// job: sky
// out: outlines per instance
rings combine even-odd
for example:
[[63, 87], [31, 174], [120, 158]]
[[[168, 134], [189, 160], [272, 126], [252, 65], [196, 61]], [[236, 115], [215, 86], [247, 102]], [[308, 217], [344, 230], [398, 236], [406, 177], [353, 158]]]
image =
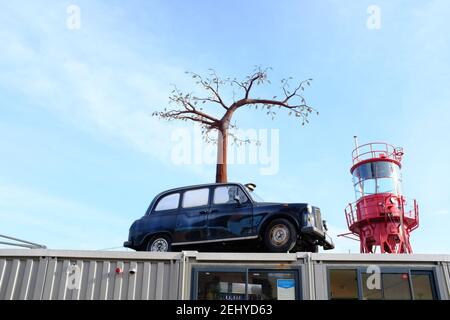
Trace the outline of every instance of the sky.
[[[415, 253], [450, 253], [450, 242], [447, 229], [450, 224], [449, 160], [450, 45], [449, 2], [445, 0], [343, 1], [204, 1], [112, 1], [0, 0], [0, 233], [43, 244], [54, 249], [118, 249], [127, 238], [130, 224], [142, 216], [155, 195], [169, 188], [215, 181], [215, 166], [204, 159], [214, 158], [214, 146], [204, 144], [192, 124], [160, 121], [150, 114], [166, 107], [173, 83], [183, 91], [201, 92], [185, 71], [205, 74], [213, 67], [221, 76], [243, 78], [257, 65], [272, 67], [269, 76], [273, 83], [257, 88], [256, 94], [271, 97], [280, 93], [280, 79], [290, 77], [297, 81], [312, 78], [311, 86], [303, 92], [308, 102], [320, 112], [305, 126], [283, 113], [272, 121], [263, 111], [246, 108], [237, 112], [234, 119], [242, 130], [252, 130], [275, 141], [276, 169], [264, 174], [264, 162], [229, 165], [229, 181], [256, 183], [258, 194], [268, 201], [307, 202], [320, 207], [336, 244], [335, 252], [359, 252], [359, 243], [336, 236], [347, 231], [344, 209], [348, 203], [355, 201], [350, 172], [353, 136], [358, 135], [360, 143], [384, 141], [404, 148], [403, 173], [403, 190], [406, 196], [417, 199], [420, 207], [420, 227], [410, 237]], [[191, 143], [190, 163], [175, 163], [173, 153], [179, 145], [174, 135]], [[73, 5], [79, 9], [79, 24], [73, 24]], [[373, 4], [377, 9], [377, 24], [373, 25]]]

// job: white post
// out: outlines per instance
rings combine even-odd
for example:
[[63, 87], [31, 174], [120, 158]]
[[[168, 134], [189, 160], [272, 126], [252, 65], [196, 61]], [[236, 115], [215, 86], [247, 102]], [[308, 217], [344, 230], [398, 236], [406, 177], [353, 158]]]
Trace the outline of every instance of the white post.
[[358, 151], [359, 146], [358, 142], [358, 138], [355, 134], [354, 139], [355, 144], [356, 158], [360, 157], [359, 156]]

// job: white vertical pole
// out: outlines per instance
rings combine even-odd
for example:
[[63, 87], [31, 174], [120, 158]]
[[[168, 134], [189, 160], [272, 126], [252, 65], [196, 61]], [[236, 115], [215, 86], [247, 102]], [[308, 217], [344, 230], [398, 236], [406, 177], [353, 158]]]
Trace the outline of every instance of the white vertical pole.
[[355, 134], [354, 139], [355, 145], [356, 157], [357, 157], [359, 156], [358, 151], [359, 146], [358, 142], [358, 138]]

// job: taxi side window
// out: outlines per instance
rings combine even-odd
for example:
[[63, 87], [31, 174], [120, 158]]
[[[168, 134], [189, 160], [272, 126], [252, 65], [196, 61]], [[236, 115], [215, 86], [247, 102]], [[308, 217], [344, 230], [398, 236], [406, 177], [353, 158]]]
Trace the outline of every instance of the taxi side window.
[[179, 193], [175, 193], [162, 197], [164, 198], [160, 199], [154, 211], [170, 210], [177, 209], [179, 205], [180, 194]]
[[216, 204], [231, 204], [236, 203], [235, 196], [237, 195], [240, 200], [240, 204], [245, 203], [249, 200], [245, 194], [242, 190], [242, 189], [237, 186], [220, 186], [215, 188], [214, 193], [213, 203]]

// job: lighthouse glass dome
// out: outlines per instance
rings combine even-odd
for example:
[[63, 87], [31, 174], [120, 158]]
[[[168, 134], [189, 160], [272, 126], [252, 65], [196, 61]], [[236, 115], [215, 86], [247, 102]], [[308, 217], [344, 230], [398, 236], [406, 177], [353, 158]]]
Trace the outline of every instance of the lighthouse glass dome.
[[376, 161], [370, 162], [363, 163], [355, 168], [352, 173], [353, 175], [353, 181], [356, 198], [357, 200], [364, 196], [383, 193], [391, 193], [397, 195], [401, 193], [400, 186], [401, 188], [401, 178], [400, 167], [396, 163], [389, 161]]

